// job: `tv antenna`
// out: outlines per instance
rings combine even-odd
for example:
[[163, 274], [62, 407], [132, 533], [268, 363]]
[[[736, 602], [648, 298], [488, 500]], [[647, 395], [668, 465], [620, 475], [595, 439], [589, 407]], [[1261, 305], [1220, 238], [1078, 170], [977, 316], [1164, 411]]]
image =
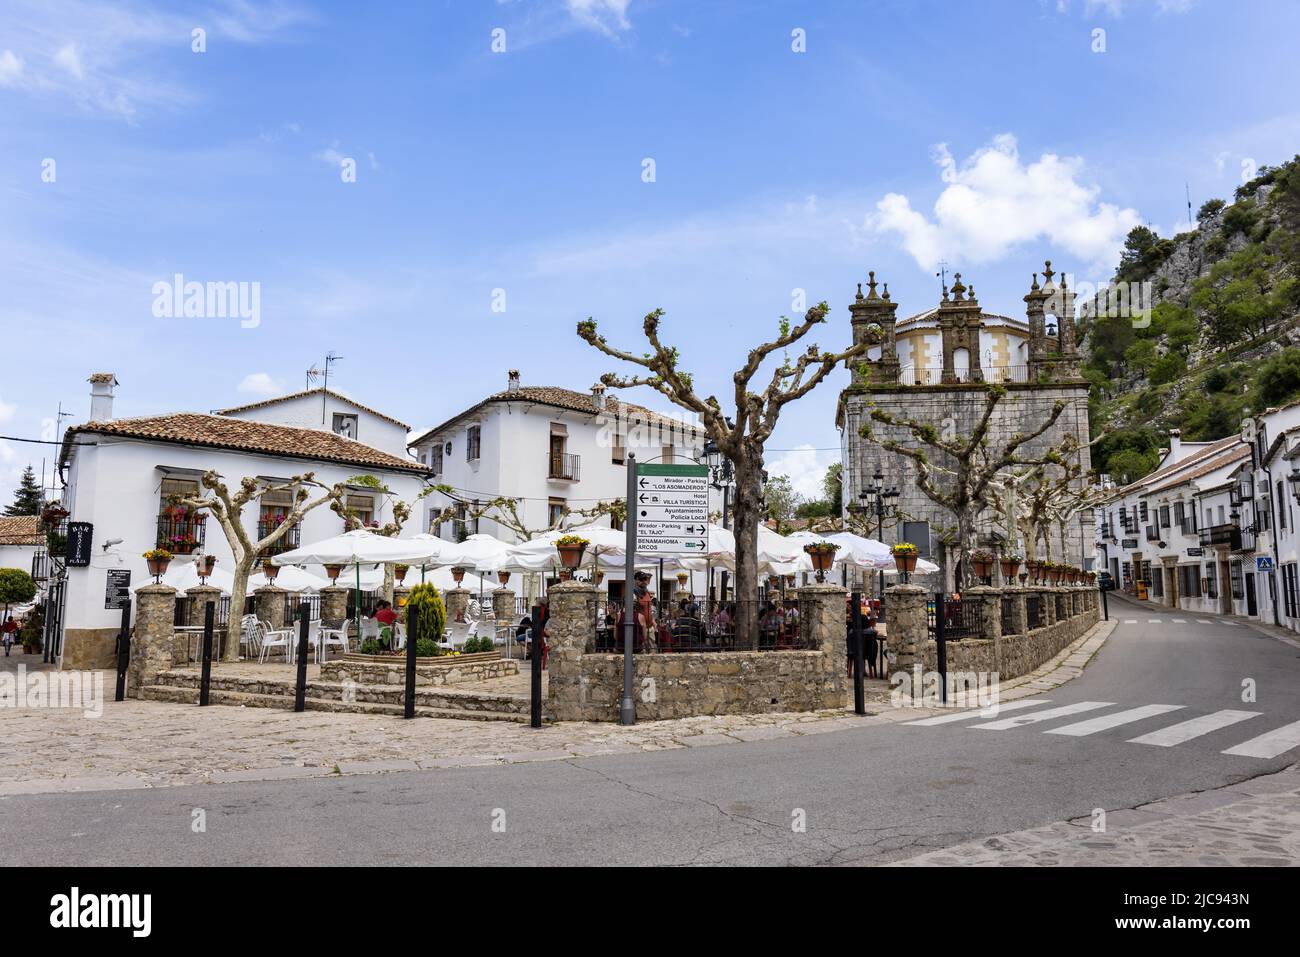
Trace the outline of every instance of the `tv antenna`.
[[323, 371], [313, 366], [306, 371], [306, 380], [307, 388], [311, 389], [311, 384], [318, 378], [323, 378], [322, 403], [322, 424], [324, 424], [327, 410], [328, 383], [331, 366], [345, 357], [337, 355], [331, 351], [325, 357]]
[[946, 273], [947, 261], [941, 259], [938, 264], [940, 267], [940, 271], [935, 273], [936, 277], [941, 279], [941, 287], [946, 288]]

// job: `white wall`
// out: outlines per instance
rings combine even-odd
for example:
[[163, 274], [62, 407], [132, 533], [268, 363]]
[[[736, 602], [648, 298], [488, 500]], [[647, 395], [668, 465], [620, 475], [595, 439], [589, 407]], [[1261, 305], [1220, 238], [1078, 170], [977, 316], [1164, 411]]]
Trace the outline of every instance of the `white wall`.
[[361, 443], [403, 458], [407, 457], [407, 431], [401, 426], [358, 408], [354, 403], [332, 394], [326, 395], [324, 399], [318, 394], [295, 397], [264, 406], [230, 414], [232, 418], [298, 427], [333, 431], [333, 414], [339, 413], [357, 416], [358, 430], [355, 439]]
[[[64, 500], [72, 521], [86, 521], [94, 524], [91, 566], [69, 569], [65, 628], [108, 628], [120, 623], [120, 612], [103, 608], [108, 568], [131, 568], [131, 589], [150, 582], [143, 553], [155, 545], [161, 497], [160, 484], [165, 476], [156, 466], [204, 470], [217, 469], [232, 489], [246, 476], [285, 478], [313, 469], [319, 482], [328, 485], [362, 474], [375, 475], [403, 500], [412, 502], [424, 485], [416, 475], [382, 471], [367, 467], [123, 439], [81, 432], [78, 440], [98, 443], [79, 447], [69, 471], [70, 486]], [[325, 504], [308, 513], [301, 527], [301, 542], [305, 544], [339, 534], [344, 530], [342, 519]], [[218, 567], [233, 568], [232, 553], [220, 525], [210, 516], [206, 523], [205, 551], [218, 557]], [[245, 506], [243, 519], [251, 537], [255, 537], [259, 508], [255, 501]], [[377, 503], [376, 518], [382, 523], [391, 519], [391, 499]], [[413, 519], [404, 530], [403, 538], [421, 531]], [[101, 545], [112, 538], [123, 540], [106, 551]], [[178, 555], [177, 561], [192, 560]]]

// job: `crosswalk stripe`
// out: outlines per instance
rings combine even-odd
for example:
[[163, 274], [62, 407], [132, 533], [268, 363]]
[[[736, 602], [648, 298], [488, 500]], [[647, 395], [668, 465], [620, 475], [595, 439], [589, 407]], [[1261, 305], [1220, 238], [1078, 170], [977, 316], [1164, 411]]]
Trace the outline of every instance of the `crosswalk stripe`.
[[1158, 715], [1181, 709], [1181, 705], [1170, 705], [1154, 704], [1134, 708], [1082, 721], [1046, 731], [1045, 733], [1072, 736], [1085, 736]]
[[1197, 619], [1198, 623], [1205, 624], [1213, 624], [1212, 620], [1204, 619]]
[[1300, 745], [1300, 720], [1258, 736], [1220, 753], [1231, 755], [1264, 758], [1273, 758]]
[[1132, 739], [1127, 743], [1134, 743], [1165, 747], [1173, 746], [1231, 725], [1260, 715], [1260, 712], [1242, 711], [1228, 709], [1197, 717]]
[[1050, 709], [1045, 711], [1022, 715], [983, 724], [977, 724], [970, 727], [988, 730], [1006, 730], [1055, 718], [1111, 706], [1114, 702], [1105, 702], [1085, 701]]
[[1148, 619], [1148, 623], [1162, 623], [1164, 619], [1156, 618]]
[[1185, 619], [1175, 618], [1171, 622], [1178, 624], [1186, 624], [1187, 622]]
[[[970, 709], [959, 713], [949, 714], [903, 723], [907, 726], [931, 726], [975, 718], [992, 716], [982, 714], [982, 709]], [[1049, 699], [1025, 699], [997, 705], [998, 713], [1009, 711], [1018, 710], [1029, 707], [1049, 703]]]
[[1125, 624], [1136, 624], [1138, 623], [1136, 619], [1126, 619], [1122, 622]]

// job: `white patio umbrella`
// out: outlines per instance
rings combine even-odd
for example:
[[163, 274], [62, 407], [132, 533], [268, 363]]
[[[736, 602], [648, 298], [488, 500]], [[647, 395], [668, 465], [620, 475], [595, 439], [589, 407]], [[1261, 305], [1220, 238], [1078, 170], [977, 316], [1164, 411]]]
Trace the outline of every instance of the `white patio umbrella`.
[[498, 564], [510, 550], [511, 545], [485, 533], [477, 533], [467, 537], [464, 541], [456, 543], [441, 542], [441, 549], [436, 560], [437, 564], [459, 567], [471, 568], [481, 571], [494, 571], [498, 569]]
[[[431, 583], [441, 591], [451, 590], [457, 587], [449, 566], [428, 567], [421, 581]], [[360, 585], [363, 591], [372, 591], [381, 588], [384, 580], [384, 570], [380, 565], [367, 570], [363, 569], [360, 576]], [[482, 590], [485, 580], [471, 572], [466, 572], [460, 587]], [[410, 572], [406, 582], [410, 582]]]
[[542, 570], [558, 564], [558, 556], [554, 542], [562, 537], [572, 535], [587, 539], [590, 543], [584, 556], [607, 566], [626, 555], [626, 533], [606, 526], [588, 525], [575, 528], [549, 531], [529, 541], [511, 546], [506, 554], [504, 564], [497, 566], [496, 570], [517, 569], [532, 571]]
[[[194, 561], [173, 561], [166, 572], [161, 578], [161, 583], [172, 587], [181, 593], [201, 584]], [[208, 577], [207, 584], [219, 588], [224, 594], [230, 594], [233, 587], [233, 574], [218, 564], [213, 568], [213, 574]]]
[[359, 529], [279, 554], [272, 559], [276, 565], [319, 564], [354, 565], [357, 597], [356, 606], [356, 626], [360, 635], [360, 577], [362, 564], [417, 564], [434, 562], [441, 551], [441, 545], [436, 539], [392, 538], [378, 535], [363, 529]]
[[249, 577], [249, 590], [255, 590], [268, 584], [293, 592], [318, 591], [329, 584], [327, 579], [315, 575], [295, 566], [283, 566], [273, 581], [267, 579], [263, 572], [257, 572]]

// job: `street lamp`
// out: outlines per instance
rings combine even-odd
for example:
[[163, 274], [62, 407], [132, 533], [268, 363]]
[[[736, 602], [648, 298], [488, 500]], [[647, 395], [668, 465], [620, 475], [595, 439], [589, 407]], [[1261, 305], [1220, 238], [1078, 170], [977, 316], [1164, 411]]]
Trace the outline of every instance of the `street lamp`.
[[[703, 445], [699, 460], [710, 468], [712, 487], [722, 492], [722, 511], [721, 522], [724, 529], [728, 528], [730, 490], [735, 480], [734, 463], [722, 453], [716, 441], [710, 437]], [[724, 568], [721, 578], [721, 589], [720, 600], [725, 600], [728, 577], [728, 572]], [[711, 568], [705, 575], [711, 587]]]
[[[894, 501], [901, 495], [897, 487], [885, 487], [884, 476], [879, 467], [872, 477], [872, 482], [859, 493], [859, 503], [848, 506], [850, 512], [858, 516], [875, 516], [877, 525], [877, 540], [883, 541], [883, 524], [885, 517], [895, 515], [898, 507]], [[884, 588], [884, 569], [879, 572], [879, 589], [882, 596]]]

